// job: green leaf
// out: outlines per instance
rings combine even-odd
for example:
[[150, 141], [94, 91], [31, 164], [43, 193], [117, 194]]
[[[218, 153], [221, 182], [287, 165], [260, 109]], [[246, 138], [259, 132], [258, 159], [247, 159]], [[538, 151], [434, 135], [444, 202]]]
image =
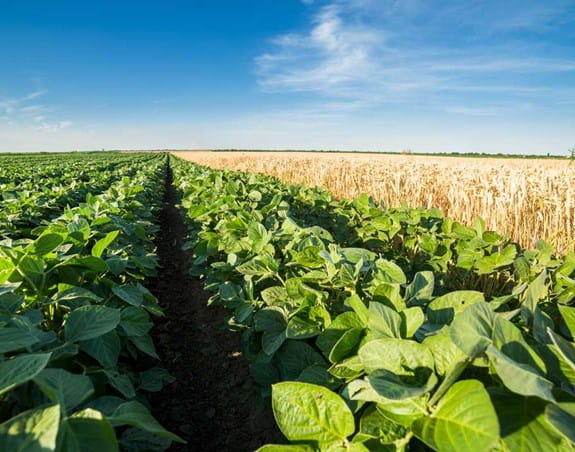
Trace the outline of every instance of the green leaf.
[[117, 364], [121, 349], [121, 342], [117, 332], [113, 330], [103, 335], [93, 339], [85, 341], [81, 341], [80, 346], [81, 350], [85, 352], [98, 361], [102, 366], [107, 368], [116, 366]]
[[99, 337], [114, 329], [120, 323], [120, 310], [102, 306], [89, 305], [78, 308], [71, 313], [68, 317], [65, 324], [65, 335], [66, 341], [70, 342], [83, 341]]
[[422, 344], [430, 349], [434, 358], [435, 368], [439, 376], [444, 376], [456, 363], [464, 361], [468, 356], [456, 346], [448, 335], [444, 334], [437, 334], [435, 335], [426, 337]]
[[547, 332], [553, 343], [556, 347], [562, 357], [572, 370], [575, 370], [575, 346], [571, 343], [552, 331], [549, 327]]
[[13, 452], [35, 452], [54, 451], [56, 447], [56, 442], [60, 421], [60, 408], [57, 404], [46, 407], [30, 410], [19, 414], [0, 425], [0, 443], [3, 450]]
[[441, 399], [432, 415], [416, 420], [413, 425], [415, 435], [433, 449], [443, 452], [470, 450], [479, 452], [493, 450], [499, 442], [499, 423], [496, 413], [489, 396], [482, 383], [476, 380], [462, 380], [454, 384]]
[[94, 387], [89, 376], [74, 374], [62, 369], [45, 369], [33, 379], [34, 381], [48, 398], [53, 402], [59, 402], [63, 412], [66, 413], [72, 410], [83, 402], [94, 393]]
[[263, 332], [262, 339], [262, 347], [265, 353], [271, 356], [279, 349], [286, 339], [286, 335], [287, 321], [284, 313], [280, 308], [270, 307], [261, 310], [255, 314], [254, 321], [255, 331], [259, 332]]
[[106, 249], [116, 238], [119, 234], [119, 229], [114, 231], [110, 232], [103, 238], [97, 241], [94, 245], [91, 252], [92, 256], [101, 257], [103, 253]]
[[572, 340], [575, 339], [575, 308], [559, 305], [557, 305], [563, 320], [568, 330]]
[[136, 392], [131, 380], [127, 375], [124, 375], [113, 369], [109, 369], [104, 371], [110, 385], [115, 389], [121, 393], [125, 398], [130, 399], [136, 397]]
[[154, 343], [150, 335], [147, 334], [142, 336], [133, 336], [129, 337], [129, 341], [135, 345], [139, 350], [148, 355], [156, 359], [159, 359]]
[[51, 356], [50, 352], [45, 354], [31, 354], [21, 355], [5, 361], [0, 362], [0, 395], [32, 379], [42, 371], [46, 366]]
[[446, 324], [450, 324], [456, 315], [475, 303], [485, 301], [483, 293], [470, 290], [462, 290], [448, 293], [433, 300], [428, 306], [427, 314], [428, 320], [432, 323], [445, 325]]
[[45, 234], [36, 239], [33, 244], [35, 254], [42, 256], [48, 254], [58, 247], [64, 240], [62, 236], [58, 234]]
[[555, 400], [551, 392], [553, 388], [553, 383], [543, 377], [532, 367], [526, 364], [522, 364], [515, 361], [510, 358], [491, 345], [487, 348], [487, 351], [490, 361], [505, 386], [512, 392], [526, 396], [534, 396], [552, 402]]
[[317, 450], [312, 446], [303, 444], [281, 445], [273, 444], [269, 444], [261, 447], [254, 452], [314, 452]]
[[406, 338], [410, 338], [414, 336], [418, 329], [421, 327], [425, 320], [425, 315], [423, 311], [419, 306], [414, 306], [403, 310], [399, 313], [401, 317], [402, 321], [401, 328], [402, 337]]
[[98, 411], [90, 408], [86, 408], [70, 417], [63, 420], [58, 440], [58, 450], [69, 452], [118, 452], [119, 448], [114, 429], [105, 417]]
[[512, 264], [517, 254], [517, 249], [513, 245], [509, 245], [500, 251], [478, 259], [475, 263], [475, 268], [478, 274], [489, 274], [494, 272], [502, 267], [507, 266]]
[[284, 382], [272, 385], [272, 404], [275, 418], [282, 433], [291, 441], [316, 441], [320, 444], [324, 443], [343, 442], [349, 436], [354, 433], [355, 427], [353, 415], [343, 399], [329, 390], [320, 386], [296, 382]]
[[434, 287], [434, 274], [430, 271], [423, 271], [415, 274], [413, 281], [407, 286], [405, 297], [408, 305], [417, 305], [424, 304], [432, 299]]
[[575, 416], [564, 410], [558, 405], [552, 404], [548, 404], [545, 409], [546, 420], [559, 432], [572, 443], [575, 443]]
[[456, 316], [449, 329], [449, 333], [452, 340], [457, 346], [471, 358], [475, 358], [478, 354], [483, 353], [492, 342], [493, 330], [493, 325], [495, 320], [495, 316], [486, 302], [477, 302]]
[[532, 315], [535, 311], [535, 309], [539, 301], [540, 300], [548, 295], [547, 271], [543, 270], [539, 276], [533, 281], [529, 285], [525, 293], [524, 305]]
[[352, 328], [354, 329], [347, 330], [340, 338], [333, 347], [329, 355], [330, 362], [335, 363], [340, 361], [356, 353], [359, 346], [360, 342], [363, 337], [364, 330], [359, 328]]
[[130, 306], [122, 310], [121, 315], [120, 326], [127, 336], [141, 336], [147, 334], [154, 324], [150, 320], [149, 314], [141, 307]]
[[360, 441], [364, 442], [370, 439], [376, 439], [382, 444], [391, 444], [405, 437], [408, 433], [408, 429], [403, 426], [392, 421], [383, 416], [377, 409], [376, 407], [372, 405], [366, 409], [361, 417], [359, 431], [354, 438], [354, 441]]
[[368, 308], [357, 294], [353, 293], [349, 298], [348, 297], [345, 303], [352, 308], [360, 320], [363, 324], [363, 325], [367, 327], [369, 319], [369, 312]]
[[115, 426], [129, 425], [166, 438], [175, 441], [183, 443], [184, 441], [178, 436], [168, 431], [158, 423], [156, 419], [152, 416], [146, 407], [139, 402], [131, 401], [120, 405], [108, 419]]
[[138, 307], [143, 303], [144, 299], [144, 293], [139, 286], [135, 285], [129, 285], [128, 284], [121, 286], [114, 286], [111, 291], [119, 298], [129, 304]]
[[384, 338], [401, 338], [402, 323], [402, 318], [399, 313], [381, 303], [375, 302], [370, 302], [369, 307], [369, 321], [368, 325], [371, 337], [375, 339]]
[[295, 380], [305, 368], [318, 363], [324, 364], [325, 362], [322, 356], [312, 347], [304, 341], [291, 340], [287, 340], [277, 352], [277, 364], [283, 380]]
[[316, 323], [310, 320], [295, 316], [290, 319], [287, 325], [286, 334], [287, 339], [304, 339], [314, 337], [320, 334], [321, 330], [320, 326]]
[[335, 318], [328, 328], [325, 329], [318, 338], [316, 342], [317, 347], [320, 349], [325, 356], [329, 356], [332, 349], [342, 336], [349, 330], [355, 328], [362, 328], [363, 324], [359, 317], [353, 312], [344, 312]]
[[37, 336], [31, 331], [27, 331], [21, 328], [5, 327], [0, 327], [0, 353], [4, 353], [11, 352], [25, 348], [37, 343], [39, 340]]
[[534, 452], [559, 450], [563, 442], [561, 436], [553, 430], [545, 418], [545, 407], [551, 405], [537, 397], [524, 397], [499, 389], [493, 389], [490, 393], [501, 427], [501, 435], [504, 445], [511, 451], [517, 451]]
[[433, 356], [428, 348], [423, 345], [411, 340], [397, 339], [381, 339], [370, 341], [361, 347], [358, 354], [369, 377], [369, 383], [377, 393], [388, 399], [397, 400], [419, 396], [428, 392], [437, 384], [437, 378], [434, 373], [434, 367]]
[[29, 277], [33, 277], [44, 273], [44, 266], [45, 264], [43, 259], [38, 257], [32, 256], [25, 256], [19, 261], [18, 266], [19, 270], [25, 275]]

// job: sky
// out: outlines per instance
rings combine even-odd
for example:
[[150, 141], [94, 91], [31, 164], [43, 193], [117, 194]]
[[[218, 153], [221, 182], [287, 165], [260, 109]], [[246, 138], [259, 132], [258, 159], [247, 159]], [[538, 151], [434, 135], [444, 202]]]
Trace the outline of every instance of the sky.
[[575, 0], [196, 0], [136, 1], [0, 0], [0, 151], [61, 151], [85, 149], [322, 149], [433, 152], [470, 152], [566, 155], [575, 145]]

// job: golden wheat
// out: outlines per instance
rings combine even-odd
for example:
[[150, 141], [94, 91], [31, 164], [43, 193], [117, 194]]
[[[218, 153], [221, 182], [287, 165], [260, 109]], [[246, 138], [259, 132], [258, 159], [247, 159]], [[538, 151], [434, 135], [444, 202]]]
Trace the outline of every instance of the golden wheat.
[[228, 152], [191, 151], [174, 153], [180, 157], [211, 167], [265, 173], [292, 183], [323, 187], [331, 191], [336, 198], [353, 198], [364, 192], [390, 207], [398, 206], [404, 201], [410, 206], [439, 207], [448, 216], [469, 225], [479, 216], [484, 219], [488, 228], [503, 233], [507, 232], [523, 246], [532, 247], [540, 238], [550, 242], [560, 254], [575, 249], [575, 166], [564, 160], [501, 159], [418, 156], [409, 155], [329, 154], [320, 153]]

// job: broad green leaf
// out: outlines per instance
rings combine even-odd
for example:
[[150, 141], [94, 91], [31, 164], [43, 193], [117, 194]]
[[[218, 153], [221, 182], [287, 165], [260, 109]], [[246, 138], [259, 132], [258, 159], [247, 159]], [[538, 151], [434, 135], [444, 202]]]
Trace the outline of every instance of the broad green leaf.
[[448, 293], [433, 300], [428, 306], [427, 314], [428, 320], [432, 323], [445, 325], [446, 324], [450, 324], [456, 315], [475, 303], [485, 301], [483, 293], [470, 290], [462, 290]]
[[150, 320], [149, 314], [141, 307], [130, 306], [122, 310], [121, 315], [120, 326], [127, 336], [141, 336], [147, 334], [154, 324]]
[[329, 358], [330, 362], [335, 363], [340, 361], [356, 353], [361, 340], [363, 337], [364, 329], [354, 328], [345, 332], [336, 343], [329, 354]]
[[281, 286], [273, 286], [265, 289], [260, 292], [261, 297], [268, 306], [278, 305], [284, 303], [288, 296], [287, 292], [285, 288]]
[[538, 452], [542, 451], [561, 450], [561, 446], [566, 445], [559, 434], [553, 430], [545, 418], [545, 407], [553, 406], [536, 397], [525, 397], [495, 388], [490, 394], [501, 426], [501, 437], [508, 450], [513, 451]]
[[552, 402], [555, 400], [551, 391], [553, 388], [553, 383], [543, 377], [532, 367], [526, 364], [518, 363], [507, 356], [491, 345], [486, 351], [491, 363], [505, 386], [514, 393], [526, 396], [534, 396]]
[[573, 370], [575, 370], [575, 345], [572, 343], [566, 340], [548, 328], [547, 332], [553, 343], [565, 361], [571, 368]]
[[405, 437], [408, 432], [407, 428], [388, 419], [379, 412], [376, 407], [372, 405], [366, 409], [361, 417], [359, 427], [359, 431], [354, 438], [354, 441], [360, 441], [364, 442], [370, 439], [376, 439], [382, 444], [391, 444]]
[[120, 321], [120, 310], [103, 306], [88, 305], [90, 306], [83, 306], [74, 310], [68, 317], [65, 324], [65, 339], [69, 342], [83, 341], [99, 337], [116, 328]]
[[342, 442], [349, 436], [354, 433], [355, 428], [353, 415], [343, 399], [329, 390], [320, 386], [296, 382], [285, 382], [272, 385], [272, 404], [275, 418], [282, 433], [291, 441], [316, 441], [321, 444], [325, 443]]
[[34, 243], [34, 251], [36, 255], [43, 256], [48, 254], [58, 247], [64, 240], [62, 236], [58, 234], [45, 234], [36, 239]]
[[318, 338], [316, 342], [317, 347], [319, 348], [326, 357], [330, 355], [332, 349], [342, 336], [349, 330], [356, 328], [361, 329], [363, 324], [359, 317], [353, 312], [344, 312], [335, 318], [328, 328], [325, 329]]
[[525, 293], [524, 304], [525, 308], [532, 314], [533, 314], [538, 303], [542, 299], [547, 296], [548, 292], [547, 273], [545, 269], [535, 280], [530, 283]]
[[399, 313], [381, 303], [375, 302], [371, 302], [369, 305], [369, 320], [368, 325], [371, 337], [375, 339], [386, 338], [401, 338], [402, 336], [401, 332], [402, 326], [402, 318]]
[[283, 445], [273, 444], [269, 444], [261, 447], [254, 452], [315, 452], [317, 449], [310, 445], [301, 444]]
[[286, 334], [287, 322], [285, 315], [281, 309], [273, 307], [269, 307], [261, 310], [254, 315], [254, 322], [255, 330], [259, 332], [263, 332], [262, 339], [262, 347], [266, 354], [271, 356], [279, 349], [286, 339]]
[[171, 375], [164, 368], [154, 367], [139, 374], [140, 379], [140, 383], [137, 390], [143, 390], [151, 392], [156, 392], [161, 391], [166, 384], [170, 384], [174, 382], [175, 378]]
[[19, 414], [0, 425], [0, 444], [3, 450], [11, 452], [35, 452], [54, 451], [56, 447], [56, 442], [60, 421], [60, 408], [57, 404], [46, 407], [29, 410]]
[[21, 355], [11, 359], [0, 362], [0, 395], [19, 385], [24, 383], [32, 379], [42, 371], [46, 367], [51, 355], [49, 352], [44, 354], [31, 354]]
[[287, 340], [278, 351], [276, 355], [276, 362], [281, 374], [282, 380], [295, 380], [305, 368], [318, 363], [324, 364], [325, 362], [322, 356], [312, 347], [304, 341], [292, 340]]
[[101, 257], [103, 253], [108, 247], [117, 237], [120, 231], [116, 230], [111, 232], [110, 232], [104, 237], [96, 242], [93, 247], [91, 251], [92, 256]]
[[476, 380], [462, 380], [454, 384], [441, 399], [431, 416], [418, 419], [413, 423], [413, 430], [416, 436], [430, 447], [442, 452], [469, 450], [478, 451], [489, 451], [495, 448], [499, 441], [499, 423], [496, 413], [489, 396], [482, 383]]
[[575, 308], [566, 306], [558, 305], [558, 308], [561, 314], [563, 320], [568, 330], [572, 340], [575, 340]]
[[120, 338], [116, 331], [113, 330], [105, 334], [94, 339], [79, 342], [81, 350], [85, 352], [98, 361], [105, 368], [115, 367], [117, 365], [119, 356], [121, 351], [121, 343]]
[[44, 370], [34, 378], [34, 382], [38, 385], [44, 394], [53, 402], [59, 402], [63, 412], [66, 413], [78, 406], [94, 393], [94, 387], [89, 376], [74, 374], [62, 369], [49, 369]]
[[136, 392], [132, 382], [128, 376], [120, 373], [116, 370], [112, 369], [109, 369], [104, 371], [104, 372], [108, 379], [109, 384], [126, 398], [131, 399], [136, 396]]
[[118, 452], [119, 448], [115, 433], [113, 428], [106, 418], [99, 411], [89, 408], [87, 408], [63, 420], [58, 440], [58, 450], [69, 452]]
[[357, 294], [354, 294], [347, 298], [346, 303], [348, 305], [352, 308], [364, 326], [368, 326], [369, 316], [369, 312], [368, 308]]
[[492, 342], [493, 330], [493, 325], [495, 320], [495, 316], [486, 302], [477, 302], [456, 316], [449, 329], [449, 333], [452, 340], [457, 346], [471, 358], [475, 358], [479, 354], [485, 351]]
[[320, 334], [321, 330], [320, 326], [316, 323], [307, 319], [296, 316], [290, 319], [287, 325], [286, 332], [286, 337], [289, 339], [304, 339], [314, 337]]
[[44, 260], [41, 258], [33, 256], [24, 256], [17, 265], [19, 269], [25, 276], [32, 277], [43, 274], [45, 265]]
[[559, 432], [572, 443], [575, 443], [575, 417], [573, 414], [562, 409], [560, 405], [548, 404], [545, 409], [546, 420]]
[[463, 361], [467, 358], [467, 355], [456, 346], [448, 335], [444, 334], [438, 334], [426, 337], [422, 344], [429, 348], [434, 358], [435, 368], [439, 376], [443, 376], [457, 363]]
[[475, 268], [478, 274], [489, 274], [503, 267], [513, 264], [515, 258], [518, 253], [514, 245], [508, 245], [500, 251], [478, 259], [475, 263]]
[[405, 427], [410, 427], [414, 420], [426, 415], [427, 396], [408, 398], [410, 399], [394, 400], [388, 399], [377, 393], [367, 380], [359, 379], [351, 380], [343, 392], [348, 400], [357, 401], [373, 402], [377, 404], [378, 411], [386, 418]]
[[414, 341], [401, 339], [381, 339], [368, 342], [359, 349], [359, 356], [369, 377], [369, 382], [378, 394], [388, 399], [397, 400], [419, 396], [431, 390], [437, 382], [437, 378], [434, 373], [434, 367], [433, 356], [428, 348]]
[[378, 276], [385, 282], [400, 284], [404, 284], [407, 282], [406, 277], [402, 269], [395, 263], [391, 261], [383, 259], [377, 259], [376, 262], [376, 267], [378, 270]]
[[494, 346], [503, 352], [506, 356], [519, 363], [525, 364], [530, 366], [537, 370], [542, 374], [546, 374], [546, 368], [544, 362], [527, 342], [523, 336], [520, 329], [511, 322], [498, 315], [495, 320], [493, 335], [493, 342]]
[[383, 304], [389, 307], [398, 312], [403, 311], [406, 307], [405, 301], [401, 295], [400, 284], [384, 283], [380, 283], [374, 288], [373, 293], [372, 300]]
[[158, 423], [156, 419], [151, 414], [147, 408], [139, 402], [131, 401], [120, 405], [108, 419], [114, 426], [118, 426], [129, 425], [178, 442], [184, 442], [180, 437], [168, 431]]
[[129, 304], [137, 307], [141, 306], [144, 300], [144, 292], [136, 285], [127, 284], [120, 286], [114, 286], [111, 291], [119, 298]]
[[129, 337], [129, 341], [133, 344], [142, 352], [156, 359], [159, 359], [153, 340], [149, 334], [146, 334], [142, 336], [133, 336]]
[[434, 287], [434, 274], [430, 271], [423, 271], [415, 274], [413, 281], [407, 286], [405, 297], [408, 305], [416, 305], [425, 304], [432, 299]]
[[4, 353], [11, 352], [34, 345], [39, 342], [38, 337], [31, 331], [27, 331], [21, 328], [7, 327], [0, 327], [0, 353]]
[[120, 444], [122, 452], [143, 452], [147, 451], [154, 452], [159, 452], [166, 451], [170, 448], [171, 442], [170, 440], [136, 428], [127, 428], [122, 434], [120, 438]]
[[406, 338], [410, 338], [414, 336], [418, 329], [421, 327], [425, 320], [425, 315], [423, 311], [419, 306], [414, 306], [403, 310], [399, 313], [401, 317], [402, 321], [401, 328], [402, 337]]

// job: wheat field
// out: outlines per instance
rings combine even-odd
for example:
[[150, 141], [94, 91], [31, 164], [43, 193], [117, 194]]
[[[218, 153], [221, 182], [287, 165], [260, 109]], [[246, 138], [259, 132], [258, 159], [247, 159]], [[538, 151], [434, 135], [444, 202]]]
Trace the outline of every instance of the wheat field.
[[438, 207], [448, 216], [465, 224], [472, 224], [477, 216], [484, 219], [489, 229], [510, 234], [512, 239], [527, 247], [533, 247], [539, 239], [549, 241], [560, 255], [575, 248], [575, 165], [566, 160], [471, 158], [459, 157], [375, 154], [288, 152], [235, 152], [190, 151], [173, 153], [179, 157], [210, 167], [266, 173], [291, 183], [322, 187], [329, 190], [336, 198], [353, 198], [365, 192], [388, 207], [396, 207], [405, 201], [409, 207]]

